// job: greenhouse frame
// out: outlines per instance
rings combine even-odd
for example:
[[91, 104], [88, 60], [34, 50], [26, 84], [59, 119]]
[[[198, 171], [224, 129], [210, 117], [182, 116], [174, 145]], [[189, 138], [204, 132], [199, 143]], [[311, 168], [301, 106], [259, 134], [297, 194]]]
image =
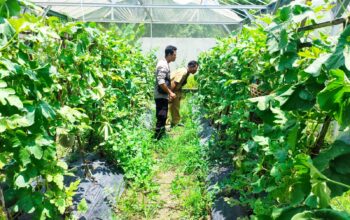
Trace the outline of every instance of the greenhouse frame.
[[169, 220], [185, 219], [202, 220], [350, 220], [350, 0], [0, 0], [0, 220], [92, 219]]

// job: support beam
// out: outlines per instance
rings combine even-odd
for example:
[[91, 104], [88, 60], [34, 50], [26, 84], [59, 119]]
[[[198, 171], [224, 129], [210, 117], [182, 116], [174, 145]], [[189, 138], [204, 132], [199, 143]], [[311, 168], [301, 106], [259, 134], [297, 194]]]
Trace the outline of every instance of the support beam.
[[[141, 9], [145, 8], [158, 9], [266, 9], [266, 5], [163, 5], [159, 4], [151, 5], [140, 5], [124, 4], [102, 3], [83, 3], [84, 8], [85, 7], [104, 7], [125, 8], [132, 8]], [[80, 3], [74, 2], [53, 2], [55, 1], [47, 2], [33, 1], [34, 4], [45, 6], [50, 6], [48, 5], [55, 6], [76, 7], [80, 7], [81, 5]]]
[[[153, 22], [153, 18], [148, 8], [144, 8], [143, 6], [144, 10], [149, 17], [151, 21], [152, 22]], [[138, 1], [140, 4], [140, 5], [144, 6], [144, 2], [142, 0], [138, 0]]]
[[330, 21], [320, 23], [307, 26], [299, 28], [297, 31], [298, 32], [313, 30], [325, 27], [337, 25], [342, 24], [345, 26], [346, 23], [349, 22], [349, 18], [347, 19], [341, 18], [340, 18]]
[[243, 11], [250, 20], [253, 21], [255, 20], [253, 16], [245, 9]]
[[277, 10], [279, 9], [281, 4], [281, 0], [277, 0], [274, 7], [272, 14], [276, 14]]
[[47, 6], [44, 10], [41, 16], [44, 17], [46, 16], [49, 11], [50, 11], [52, 6]]
[[201, 22], [193, 21], [153, 21], [153, 22], [148, 20], [144, 21], [134, 20], [136, 21], [121, 21], [117, 20], [101, 19], [85, 19], [85, 22], [92, 22], [111, 23], [121, 23], [140, 24], [138, 23], [147, 24], [194, 24], [213, 25], [230, 25], [241, 24], [241, 22], [226, 22], [208, 21], [199, 21]]

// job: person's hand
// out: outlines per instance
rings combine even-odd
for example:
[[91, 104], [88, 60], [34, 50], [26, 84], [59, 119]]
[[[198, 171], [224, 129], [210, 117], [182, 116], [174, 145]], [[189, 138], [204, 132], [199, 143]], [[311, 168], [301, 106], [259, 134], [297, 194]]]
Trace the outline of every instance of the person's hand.
[[169, 96], [171, 101], [172, 100], [176, 98], [176, 94], [170, 91]]

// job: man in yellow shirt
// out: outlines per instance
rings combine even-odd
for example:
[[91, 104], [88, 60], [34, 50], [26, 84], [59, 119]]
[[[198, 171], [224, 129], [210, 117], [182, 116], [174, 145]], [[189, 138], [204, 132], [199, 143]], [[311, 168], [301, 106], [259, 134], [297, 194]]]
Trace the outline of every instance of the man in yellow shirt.
[[176, 98], [172, 99], [174, 100], [169, 101], [168, 112], [169, 110], [168, 115], [171, 115], [171, 120], [168, 116], [167, 122], [168, 126], [170, 123], [171, 127], [178, 126], [182, 126], [184, 125], [179, 123], [181, 118], [180, 115], [180, 104], [182, 93], [182, 88], [187, 82], [188, 76], [197, 72], [198, 67], [198, 63], [195, 61], [190, 61], [187, 66], [187, 68], [183, 67], [178, 69], [171, 73], [171, 90], [176, 94]]

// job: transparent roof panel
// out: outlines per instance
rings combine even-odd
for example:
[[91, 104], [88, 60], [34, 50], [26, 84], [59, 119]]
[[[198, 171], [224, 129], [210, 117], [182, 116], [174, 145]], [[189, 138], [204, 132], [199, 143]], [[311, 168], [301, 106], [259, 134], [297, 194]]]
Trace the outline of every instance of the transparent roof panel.
[[165, 24], [169, 23], [184, 24], [235, 24], [239, 23], [244, 19], [231, 9], [262, 9], [267, 6], [261, 5], [254, 5], [250, 4], [244, 5], [220, 5], [218, 0], [32, 0], [33, 3], [43, 7], [50, 7], [50, 10], [63, 14], [78, 20], [102, 22], [133, 23], [161, 23]]

